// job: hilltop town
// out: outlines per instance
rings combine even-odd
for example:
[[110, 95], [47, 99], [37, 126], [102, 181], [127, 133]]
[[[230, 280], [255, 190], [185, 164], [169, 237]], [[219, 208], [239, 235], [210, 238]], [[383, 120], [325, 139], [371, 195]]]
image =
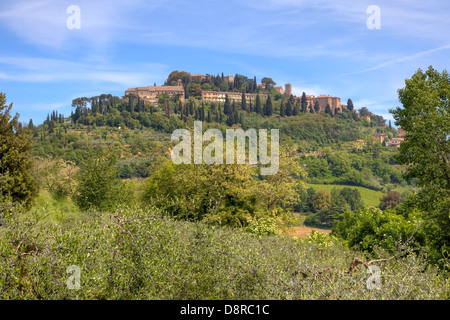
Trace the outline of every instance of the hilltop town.
[[[189, 93], [193, 93], [191, 96], [203, 102], [224, 103], [228, 98], [231, 103], [242, 104], [243, 99], [245, 99], [245, 104], [255, 104], [258, 96], [261, 99], [266, 100], [270, 94], [277, 100], [287, 100], [298, 106], [305, 104], [305, 110], [314, 113], [328, 113], [332, 115], [347, 110], [358, 116], [357, 111], [354, 107], [351, 99], [348, 99], [349, 108], [346, 104], [341, 104], [341, 98], [322, 94], [318, 96], [303, 94], [299, 96], [294, 95], [292, 91], [292, 83], [286, 83], [283, 90], [283, 86], [276, 86], [271, 78], [262, 78], [261, 83], [256, 85], [256, 77], [252, 79], [239, 75], [215, 76], [174, 71], [169, 76], [168, 80], [165, 85], [157, 86], [156, 83], [152, 86], [131, 88], [127, 89], [122, 99], [125, 100], [131, 95], [149, 103], [154, 106], [159, 104], [161, 97], [165, 97], [172, 100], [184, 103], [189, 96]], [[388, 147], [399, 147], [404, 138], [405, 133], [400, 127], [398, 137], [394, 137], [390, 140], [387, 133], [376, 133], [372, 136]], [[367, 111], [358, 115], [369, 122], [374, 114]], [[216, 86], [215, 90], [211, 90], [211, 85], [217, 82], [219, 78], [219, 86]], [[357, 139], [355, 142], [359, 145], [364, 144], [365, 140]], [[220, 90], [220, 83], [225, 83], [226, 90]], [[383, 121], [382, 126], [387, 126]]]
[[[255, 102], [258, 94], [264, 101], [271, 92], [278, 94], [280, 99], [288, 99], [292, 96], [293, 101], [300, 103], [302, 98], [293, 95], [291, 83], [286, 83], [283, 90], [283, 86], [271, 86], [272, 80], [258, 84], [254, 93], [249, 87], [253, 87], [256, 79], [248, 79], [246, 76], [240, 88], [236, 88], [236, 79], [243, 76], [238, 75], [234, 76], [229, 75], [220, 77], [223, 82], [231, 85], [229, 90], [204, 90], [209, 87], [204, 85], [211, 85], [213, 81], [213, 76], [200, 74], [190, 74], [189, 77], [185, 77], [184, 80], [179, 77], [175, 83], [159, 86], [153, 85], [153, 86], [130, 88], [125, 91], [124, 100], [127, 95], [132, 94], [145, 101], [147, 101], [154, 105], [158, 104], [158, 97], [161, 95], [166, 95], [171, 99], [177, 96], [183, 103], [187, 97], [187, 85], [196, 84], [198, 89], [199, 84], [201, 88], [201, 93], [198, 97], [201, 101], [220, 102], [225, 102], [226, 95], [232, 101], [241, 103], [244, 94], [245, 95], [246, 103]], [[318, 112], [325, 112], [328, 105], [333, 113], [337, 113], [342, 112], [342, 109], [347, 108], [347, 105], [341, 104], [341, 98], [333, 96], [323, 95], [316, 96], [312, 95], [306, 95], [306, 103], [309, 108], [314, 108]]]

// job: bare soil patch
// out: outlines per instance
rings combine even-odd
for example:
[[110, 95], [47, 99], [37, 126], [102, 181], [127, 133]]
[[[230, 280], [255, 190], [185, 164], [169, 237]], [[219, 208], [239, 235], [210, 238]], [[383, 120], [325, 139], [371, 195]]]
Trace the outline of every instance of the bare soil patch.
[[329, 234], [331, 233], [331, 230], [326, 229], [314, 228], [303, 226], [294, 226], [296, 227], [291, 227], [288, 233], [284, 233], [290, 236], [294, 236], [298, 238], [303, 238], [304, 240], [307, 236], [307, 235], [311, 234], [313, 230], [315, 231], [324, 233]]

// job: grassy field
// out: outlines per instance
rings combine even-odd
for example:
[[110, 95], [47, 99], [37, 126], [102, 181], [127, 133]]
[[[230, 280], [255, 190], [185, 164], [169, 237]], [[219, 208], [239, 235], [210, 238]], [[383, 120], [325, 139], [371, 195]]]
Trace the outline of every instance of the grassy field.
[[357, 186], [336, 185], [318, 184], [307, 184], [307, 188], [312, 187], [317, 191], [320, 190], [324, 190], [330, 193], [333, 188], [341, 189], [345, 187], [357, 188], [361, 195], [361, 197], [364, 203], [368, 206], [373, 206], [378, 207], [379, 203], [380, 203], [379, 199], [384, 195], [384, 193], [366, 188]]

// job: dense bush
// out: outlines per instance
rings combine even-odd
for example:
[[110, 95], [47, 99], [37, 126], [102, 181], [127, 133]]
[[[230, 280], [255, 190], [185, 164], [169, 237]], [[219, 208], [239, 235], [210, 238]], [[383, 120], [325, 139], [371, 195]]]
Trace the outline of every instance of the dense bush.
[[126, 203], [128, 198], [131, 196], [120, 179], [117, 178], [117, 171], [115, 165], [116, 159], [114, 154], [104, 152], [99, 149], [96, 153], [91, 154], [83, 163], [79, 171], [76, 176], [77, 184], [76, 189], [73, 195], [75, 202], [81, 210], [95, 209], [100, 210], [105, 210], [110, 209], [120, 203]]
[[[369, 290], [367, 283], [370, 276], [362, 265], [350, 272], [350, 265], [355, 256], [365, 260], [371, 257], [350, 251], [332, 239], [314, 234], [305, 240], [295, 240], [288, 237], [275, 236], [255, 237], [239, 230], [223, 229], [197, 222], [175, 221], [164, 217], [152, 210], [133, 209], [118, 209], [114, 214], [88, 214], [55, 223], [47, 222], [21, 214], [8, 215], [0, 228], [0, 291], [1, 299], [444, 299], [449, 297], [450, 284], [446, 274], [435, 269], [426, 267], [425, 262], [420, 256], [411, 255], [377, 263], [381, 270], [381, 288]], [[66, 272], [70, 266], [80, 267], [80, 290], [68, 288], [67, 283], [73, 283], [69, 277], [74, 274]], [[389, 257], [380, 251], [379, 256]]]
[[392, 210], [381, 211], [376, 208], [362, 208], [356, 212], [347, 211], [341, 216], [340, 220], [333, 229], [333, 233], [346, 240], [350, 246], [362, 250], [373, 252], [376, 247], [380, 247], [391, 253], [395, 252], [401, 247], [406, 246], [414, 248], [418, 248], [422, 246], [424, 236], [421, 228], [422, 220], [419, 214], [406, 217], [397, 214]]
[[275, 216], [280, 219], [290, 216], [285, 214], [288, 210], [297, 200], [297, 191], [303, 184], [299, 179], [304, 173], [301, 167], [289, 156], [288, 152], [282, 151], [280, 155], [279, 171], [275, 174], [263, 177], [258, 174], [259, 167], [252, 168], [245, 164], [198, 164], [182, 164], [176, 165], [171, 161], [163, 161], [155, 166], [152, 174], [146, 181], [147, 186], [144, 197], [145, 203], [152, 203], [177, 218], [193, 220], [200, 220], [204, 219], [223, 225], [245, 227], [249, 221], [257, 218]]
[[14, 202], [23, 202], [29, 207], [37, 193], [37, 187], [36, 180], [33, 174], [31, 154], [32, 146], [30, 136], [30, 132], [23, 127], [19, 121], [19, 115], [11, 115], [12, 104], [6, 106], [6, 96], [0, 91], [0, 202], [6, 198], [10, 199]]

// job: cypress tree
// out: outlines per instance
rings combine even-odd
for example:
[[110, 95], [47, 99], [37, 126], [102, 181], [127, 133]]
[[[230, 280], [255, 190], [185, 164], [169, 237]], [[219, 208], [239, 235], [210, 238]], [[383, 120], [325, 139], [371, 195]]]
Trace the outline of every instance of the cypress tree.
[[223, 112], [225, 113], [223, 114], [229, 115], [231, 110], [229, 98], [228, 97], [228, 93], [225, 98], [224, 108]]
[[285, 112], [286, 116], [291, 116], [293, 111], [292, 108], [292, 103], [290, 99], [289, 99], [286, 104], [286, 107]]
[[194, 115], [194, 102], [191, 100], [189, 103], [189, 109], [190, 115]]
[[262, 110], [261, 109], [261, 103], [260, 99], [259, 94], [257, 94], [256, 99], [255, 108], [255, 112], [258, 114], [260, 114]]
[[333, 116], [333, 114], [331, 108], [329, 104], [327, 104], [325, 109], [325, 113], [331, 115], [329, 116]]
[[229, 115], [227, 118], [226, 125], [228, 126], [232, 126], [233, 124], [233, 120], [234, 116], [233, 115]]
[[354, 107], [353, 103], [351, 99], [348, 99], [347, 104], [347, 108], [350, 112], [351, 111], [355, 108]]
[[0, 92], [0, 201], [4, 198], [9, 198], [14, 202], [24, 202], [26, 207], [30, 207], [32, 202], [38, 191], [37, 184], [32, 172], [32, 143], [30, 139], [28, 130], [21, 130], [19, 124], [19, 115], [11, 116], [10, 112], [13, 104], [6, 105], [6, 98], [4, 94]]
[[315, 101], [314, 109], [315, 113], [319, 113], [320, 111], [320, 106], [318, 100]]
[[314, 111], [312, 103], [310, 101], [309, 106], [309, 111], [310, 113], [314, 113]]
[[272, 104], [272, 100], [270, 95], [269, 95], [267, 100], [266, 101], [264, 108], [264, 115], [270, 117], [272, 114], [272, 110], [273, 112], [272, 108], [273, 108]]
[[294, 106], [293, 111], [293, 116], [297, 116], [299, 113], [299, 102], [297, 101]]
[[31, 118], [30, 119], [30, 120], [28, 124], [28, 129], [32, 130], [32, 132], [35, 128], [35, 127]]
[[247, 110], [246, 96], [244, 92], [242, 94], [241, 102], [242, 106], [242, 110]]
[[285, 110], [284, 101], [281, 101], [280, 108], [280, 116], [283, 117], [285, 116]]
[[305, 92], [302, 93], [301, 104], [301, 112], [306, 113], [307, 111], [307, 100]]

